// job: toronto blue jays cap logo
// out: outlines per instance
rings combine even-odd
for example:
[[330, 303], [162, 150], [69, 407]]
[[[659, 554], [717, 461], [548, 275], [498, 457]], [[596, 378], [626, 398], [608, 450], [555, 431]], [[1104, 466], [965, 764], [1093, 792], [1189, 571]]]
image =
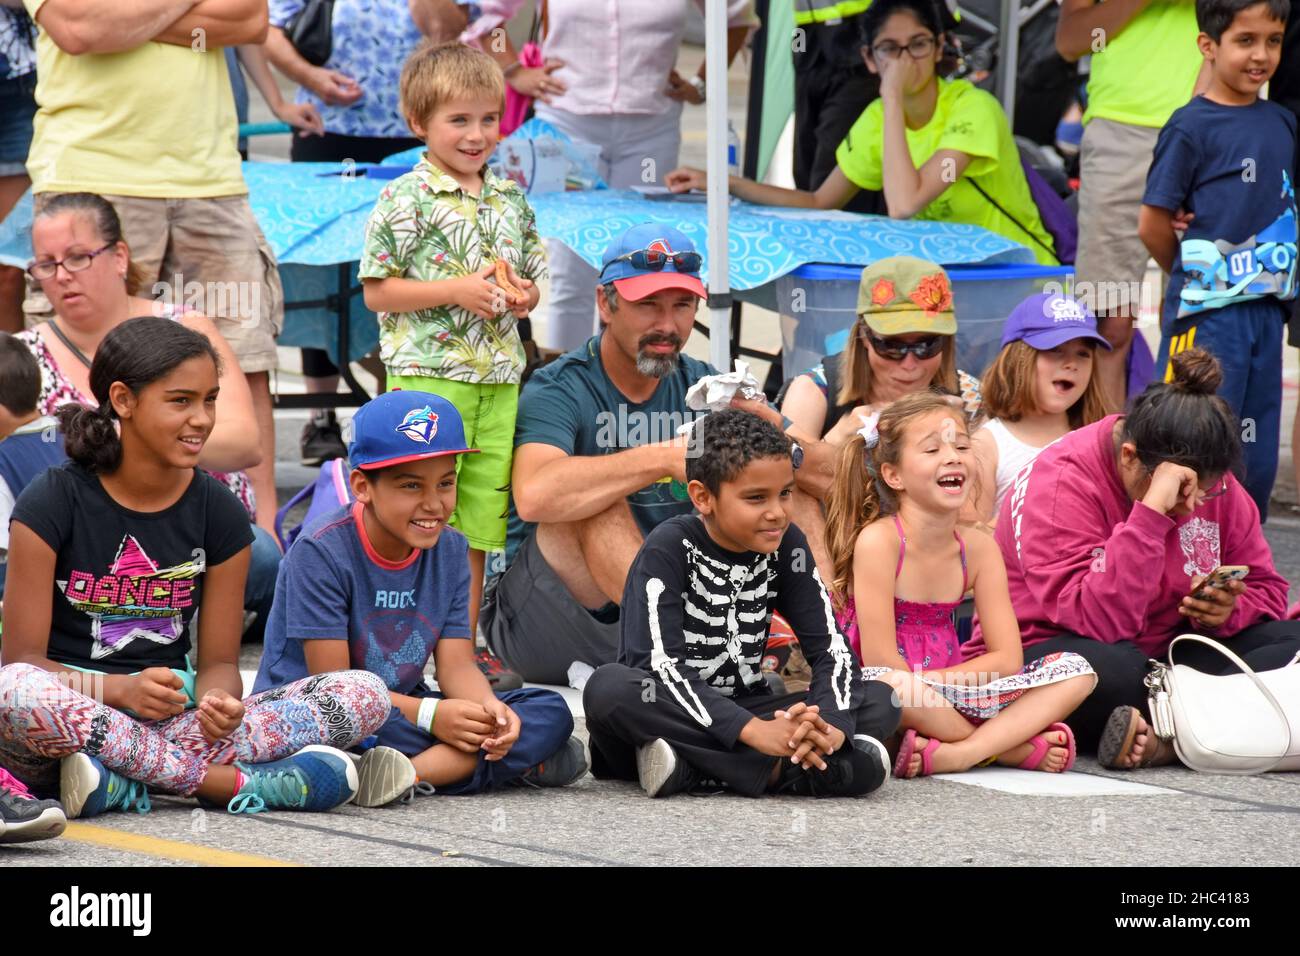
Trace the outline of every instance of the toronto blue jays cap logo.
[[434, 413], [428, 404], [422, 408], [409, 410], [396, 430], [413, 441], [429, 444], [437, 432], [438, 414]]

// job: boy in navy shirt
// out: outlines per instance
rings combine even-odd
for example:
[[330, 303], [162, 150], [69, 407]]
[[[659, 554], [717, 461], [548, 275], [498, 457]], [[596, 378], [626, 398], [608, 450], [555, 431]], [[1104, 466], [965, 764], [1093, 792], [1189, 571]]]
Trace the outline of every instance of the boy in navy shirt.
[[6, 333], [0, 333], [0, 599], [3, 595], [6, 574], [10, 519], [17, 497], [33, 479], [50, 467], [60, 465], [66, 460], [62, 435], [55, 418], [40, 415], [37, 409], [41, 384], [39, 367], [33, 354], [23, 342]]
[[[1157, 374], [1171, 379], [1170, 357], [1193, 347], [1209, 349], [1221, 364], [1224, 376], [1220, 392], [1242, 420], [1247, 487], [1264, 520], [1277, 468], [1280, 424], [1283, 327], [1296, 291], [1297, 220], [1292, 178], [1296, 147], [1296, 117], [1279, 105], [1259, 98], [1259, 91], [1278, 68], [1289, 0], [1197, 0], [1198, 44], [1212, 71], [1209, 89], [1175, 112], [1159, 135], [1147, 181], [1138, 230], [1146, 246], [1171, 279], [1162, 315], [1162, 340]], [[1180, 243], [1173, 221], [1180, 209], [1193, 217]]]
[[[466, 447], [461, 417], [451, 402], [430, 393], [397, 390], [373, 399], [354, 416], [350, 484], [356, 501], [318, 520], [297, 539], [282, 563], [255, 691], [311, 674], [362, 667], [384, 678], [394, 701], [390, 718], [359, 762], [358, 805], [380, 806], [406, 794], [419, 780], [441, 793], [473, 793], [520, 780], [542, 786], [564, 786], [586, 773], [586, 757], [565, 701], [554, 692], [529, 687], [495, 695], [476, 664], [468, 617], [469, 573], [466, 538], [446, 524], [456, 505], [456, 456], [476, 451]], [[440, 691], [433, 692], [424, 682], [424, 668], [433, 655]]]

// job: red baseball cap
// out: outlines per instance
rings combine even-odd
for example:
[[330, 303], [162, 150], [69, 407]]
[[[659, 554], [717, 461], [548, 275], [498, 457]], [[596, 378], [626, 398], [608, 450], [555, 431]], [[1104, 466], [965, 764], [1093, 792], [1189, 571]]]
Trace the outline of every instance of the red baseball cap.
[[[702, 299], [708, 298], [705, 288], [699, 277], [699, 263], [693, 270], [685, 269], [679, 271], [674, 256], [683, 253], [698, 260], [699, 256], [691, 240], [676, 228], [659, 223], [645, 223], [630, 228], [610, 243], [604, 253], [600, 278], [602, 284], [612, 281], [619, 294], [629, 301], [637, 301], [665, 289], [681, 289], [692, 293]], [[628, 257], [638, 251], [661, 253], [668, 258], [661, 269], [641, 268]]]

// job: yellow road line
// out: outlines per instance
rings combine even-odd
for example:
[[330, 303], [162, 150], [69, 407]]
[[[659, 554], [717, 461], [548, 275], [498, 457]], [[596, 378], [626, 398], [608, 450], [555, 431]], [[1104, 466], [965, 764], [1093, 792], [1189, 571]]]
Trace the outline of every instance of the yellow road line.
[[108, 848], [211, 866], [270, 867], [287, 867], [301, 865], [290, 862], [257, 855], [239, 853], [76, 822], [69, 822], [63, 836], [68, 839]]

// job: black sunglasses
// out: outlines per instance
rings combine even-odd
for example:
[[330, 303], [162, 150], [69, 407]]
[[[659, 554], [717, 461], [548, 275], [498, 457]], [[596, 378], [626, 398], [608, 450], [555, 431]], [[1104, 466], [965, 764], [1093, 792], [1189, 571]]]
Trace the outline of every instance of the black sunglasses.
[[620, 261], [629, 261], [634, 268], [639, 270], [662, 271], [668, 262], [672, 262], [676, 271], [680, 273], [698, 273], [702, 265], [702, 256], [696, 252], [686, 252], [668, 253], [655, 249], [642, 249], [633, 251], [617, 257], [602, 268], [601, 275], [611, 266]]
[[913, 355], [919, 360], [927, 360], [941, 353], [944, 347], [947, 336], [937, 335], [909, 343], [893, 338], [882, 338], [871, 332], [867, 327], [862, 326], [862, 337], [880, 357], [890, 361], [903, 361], [909, 353]]

